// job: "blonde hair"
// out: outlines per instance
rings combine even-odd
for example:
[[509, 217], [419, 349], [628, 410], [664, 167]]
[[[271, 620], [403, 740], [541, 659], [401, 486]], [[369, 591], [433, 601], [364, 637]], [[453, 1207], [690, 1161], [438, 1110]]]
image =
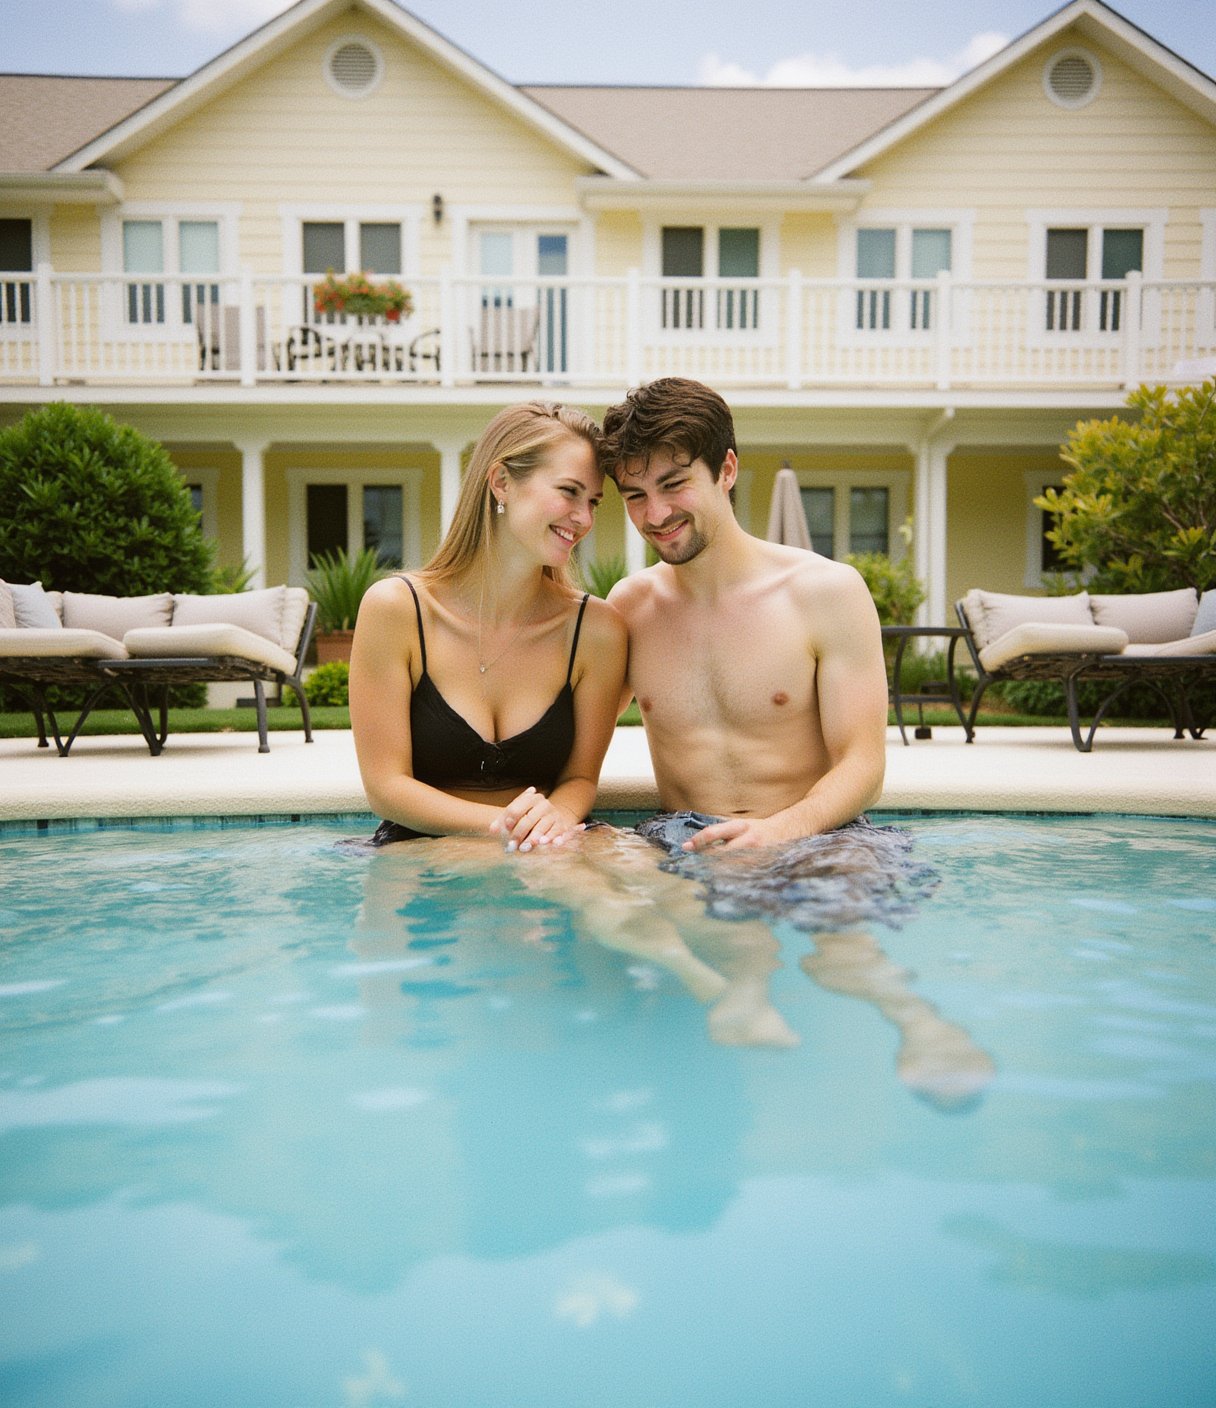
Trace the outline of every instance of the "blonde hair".
[[[452, 522], [437, 552], [417, 575], [434, 582], [450, 581], [474, 567], [479, 555], [492, 550], [495, 529], [494, 496], [490, 487], [490, 475], [500, 464], [515, 481], [525, 481], [543, 462], [554, 445], [567, 438], [583, 439], [592, 449], [596, 463], [600, 463], [602, 438], [598, 425], [581, 410], [560, 404], [536, 401], [509, 407], [498, 413], [486, 427], [474, 447], [464, 478]], [[543, 573], [572, 594], [577, 589], [569, 567], [545, 567]]]

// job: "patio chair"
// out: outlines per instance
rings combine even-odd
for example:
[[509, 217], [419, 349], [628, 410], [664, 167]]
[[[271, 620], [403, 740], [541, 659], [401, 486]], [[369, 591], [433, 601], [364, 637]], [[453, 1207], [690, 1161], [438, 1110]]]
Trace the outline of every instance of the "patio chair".
[[487, 306], [481, 309], [478, 327], [471, 331], [473, 343], [473, 369], [477, 372], [526, 372], [536, 357], [536, 346], [539, 333], [539, 307]]
[[[240, 349], [240, 308], [233, 305], [219, 305], [199, 296], [194, 305], [194, 320], [199, 346], [199, 370], [239, 372], [241, 364]], [[264, 371], [267, 365], [266, 346], [266, 315], [264, 306], [258, 305], [255, 309], [255, 365], [257, 370]]]
[[[954, 605], [978, 676], [965, 726], [970, 742], [980, 702], [989, 685], [1004, 680], [1047, 680], [1062, 683], [1072, 739], [1079, 752], [1090, 752], [1097, 729], [1119, 697], [1136, 682], [1150, 685], [1165, 701], [1176, 738], [1201, 738], [1210, 721], [1195, 721], [1189, 693], [1198, 681], [1216, 678], [1216, 592], [1208, 591], [1200, 600], [1192, 588], [1144, 594], [1078, 594], [1062, 597], [1033, 597], [973, 590]], [[1092, 716], [1087, 733], [1081, 726], [1078, 685], [1094, 680], [1111, 686]]]
[[[168, 695], [173, 685], [220, 681], [249, 681], [254, 687], [260, 752], [269, 752], [265, 684], [289, 685], [299, 698], [306, 741], [311, 742], [311, 719], [300, 673], [315, 623], [316, 607], [302, 588], [277, 587], [257, 591], [209, 596], [164, 593], [132, 598], [65, 592], [44, 592], [39, 583], [16, 587], [0, 582], [0, 677], [29, 700], [42, 748], [48, 746], [47, 722], [60, 756], [67, 757], [85, 721], [107, 690], [117, 689], [131, 709], [152, 755], [160, 755], [168, 734]], [[87, 692], [75, 722], [65, 740], [47, 695], [49, 685], [83, 686]]]

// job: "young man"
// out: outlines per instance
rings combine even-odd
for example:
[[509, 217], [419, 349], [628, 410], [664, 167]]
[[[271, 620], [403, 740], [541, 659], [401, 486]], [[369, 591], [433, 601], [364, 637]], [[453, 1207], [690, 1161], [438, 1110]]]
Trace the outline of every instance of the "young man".
[[662, 805], [667, 811], [695, 811], [719, 818], [682, 843], [685, 850], [770, 846], [829, 831], [851, 821], [880, 796], [884, 771], [887, 688], [878, 617], [865, 584], [855, 569], [818, 555], [761, 540], [745, 532], [735, 519], [731, 495], [738, 471], [732, 416], [721, 396], [695, 381], [667, 377], [638, 388], [605, 415], [607, 463], [633, 523], [662, 560], [620, 582], [608, 597], [629, 625], [630, 654], [626, 690], [639, 700]]

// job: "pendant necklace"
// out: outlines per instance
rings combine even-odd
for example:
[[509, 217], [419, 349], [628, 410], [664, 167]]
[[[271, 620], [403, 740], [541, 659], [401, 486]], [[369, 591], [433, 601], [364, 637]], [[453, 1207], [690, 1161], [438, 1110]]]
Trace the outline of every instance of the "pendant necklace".
[[478, 622], [477, 653], [479, 673], [483, 675], [508, 653], [524, 630], [535, 617], [541, 594], [539, 587], [528, 615], [512, 635], [505, 646], [491, 659], [487, 661], [482, 659], [482, 632], [484, 601], [484, 581], [479, 605]]

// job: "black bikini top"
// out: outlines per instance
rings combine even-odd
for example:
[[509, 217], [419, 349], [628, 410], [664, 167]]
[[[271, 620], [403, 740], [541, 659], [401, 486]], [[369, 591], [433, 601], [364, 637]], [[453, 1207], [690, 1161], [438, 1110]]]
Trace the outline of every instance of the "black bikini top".
[[488, 742], [448, 704], [429, 675], [419, 595], [408, 577], [402, 576], [413, 595], [417, 614], [422, 674], [411, 695], [410, 710], [414, 777], [437, 788], [470, 787], [491, 789], [534, 786], [543, 791], [551, 790], [565, 766], [575, 741], [574, 703], [571, 679], [587, 597], [584, 593], [578, 612], [565, 683], [547, 711], [528, 729], [508, 739]]

